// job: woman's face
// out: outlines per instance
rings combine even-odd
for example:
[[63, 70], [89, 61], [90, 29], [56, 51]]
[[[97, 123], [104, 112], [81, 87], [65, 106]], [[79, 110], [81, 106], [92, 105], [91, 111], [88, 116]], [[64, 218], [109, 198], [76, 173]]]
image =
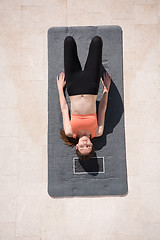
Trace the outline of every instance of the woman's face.
[[80, 152], [82, 154], [86, 155], [90, 153], [92, 149], [93, 144], [92, 144], [90, 140], [87, 136], [82, 136], [84, 137], [79, 138], [78, 144], [76, 146], [76, 150], [77, 148]]

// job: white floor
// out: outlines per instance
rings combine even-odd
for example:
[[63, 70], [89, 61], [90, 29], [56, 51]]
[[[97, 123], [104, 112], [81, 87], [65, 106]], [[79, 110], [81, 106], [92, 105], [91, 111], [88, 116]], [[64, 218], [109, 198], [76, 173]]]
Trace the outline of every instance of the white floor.
[[[160, 5], [160, 0], [87, 0], [83, 1], [75, 0], [0, 0], [0, 115], [0, 240], [110, 240], [160, 240], [160, 126]], [[56, 26], [83, 26], [87, 25], [119, 25], [123, 28], [124, 80], [124, 93], [127, 163], [129, 192], [126, 197], [68, 198], [53, 199], [47, 194], [48, 176], [47, 142], [48, 104], [47, 87], [48, 89], [47, 36], [48, 28]]]

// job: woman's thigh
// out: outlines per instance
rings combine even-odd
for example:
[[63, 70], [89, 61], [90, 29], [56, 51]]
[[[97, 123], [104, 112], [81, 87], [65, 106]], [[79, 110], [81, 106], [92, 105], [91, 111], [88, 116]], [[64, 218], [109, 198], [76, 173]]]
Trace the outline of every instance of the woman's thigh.
[[72, 76], [70, 80], [71, 81], [66, 82], [67, 89], [69, 96], [84, 94], [88, 94], [97, 95], [98, 93], [99, 85], [99, 81], [96, 77], [96, 76], [91, 77], [86, 71], [78, 71], [80, 72], [75, 72]]
[[77, 49], [77, 45], [73, 37], [71, 36], [67, 36], [64, 41], [64, 68], [66, 80], [70, 78], [74, 73], [79, 71], [82, 70], [80, 62], [78, 56]]
[[102, 52], [103, 42], [101, 37], [97, 35], [98, 36], [93, 37], [90, 44], [89, 49], [88, 55], [87, 58], [85, 65], [84, 70], [87, 74], [91, 76], [95, 79], [99, 79], [100, 76], [100, 72], [102, 63]]

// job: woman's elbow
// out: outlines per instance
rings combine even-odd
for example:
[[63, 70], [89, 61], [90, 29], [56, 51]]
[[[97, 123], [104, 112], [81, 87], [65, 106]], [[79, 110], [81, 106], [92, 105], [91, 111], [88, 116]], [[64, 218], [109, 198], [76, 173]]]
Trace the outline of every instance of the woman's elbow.
[[97, 134], [96, 132], [96, 137], [99, 137], [103, 135], [103, 129], [104, 129], [101, 125], [98, 129]]
[[102, 129], [99, 133], [99, 137], [103, 135], [103, 131]]
[[65, 129], [64, 131], [66, 136], [68, 137], [72, 137], [72, 135], [73, 135], [71, 130], [69, 129]]

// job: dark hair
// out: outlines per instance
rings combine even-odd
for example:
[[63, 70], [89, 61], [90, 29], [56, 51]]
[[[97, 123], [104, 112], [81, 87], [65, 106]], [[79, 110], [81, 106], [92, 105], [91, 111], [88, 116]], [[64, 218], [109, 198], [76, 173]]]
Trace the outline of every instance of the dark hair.
[[73, 148], [78, 142], [78, 139], [72, 138], [74, 137], [69, 137], [65, 134], [64, 130], [60, 129], [60, 136], [63, 141], [64, 141], [65, 145], [67, 145]]
[[[77, 137], [76, 139], [72, 137], [68, 137], [65, 133], [64, 130], [60, 129], [60, 136], [63, 141], [64, 141], [65, 145], [67, 145], [73, 148], [75, 145], [76, 147], [76, 143], [77, 145], [79, 140]], [[94, 148], [92, 145], [92, 149], [90, 153], [85, 155], [81, 153], [80, 152], [77, 148], [76, 150], [76, 153], [80, 160], [87, 160], [91, 158], [93, 156], [94, 152]]]
[[76, 149], [76, 153], [80, 160], [87, 160], [91, 158], [94, 154], [94, 148], [92, 145], [92, 149], [90, 153], [85, 155], [81, 153], [78, 149]]

